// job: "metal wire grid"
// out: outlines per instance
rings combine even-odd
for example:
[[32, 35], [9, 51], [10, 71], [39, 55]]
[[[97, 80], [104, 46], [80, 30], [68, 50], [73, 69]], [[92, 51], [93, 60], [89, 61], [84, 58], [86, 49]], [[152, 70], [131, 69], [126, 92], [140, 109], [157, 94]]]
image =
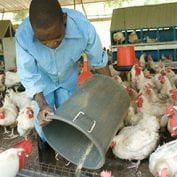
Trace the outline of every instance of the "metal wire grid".
[[[78, 174], [76, 175], [76, 169], [72, 168], [74, 167], [58, 166], [50, 165], [42, 163], [38, 164], [28, 164], [26, 168], [20, 171], [17, 175], [17, 177], [75, 177], [77, 176], [78, 177]], [[99, 177], [99, 174], [96, 172], [88, 170], [81, 170], [79, 177]]]
[[[25, 169], [21, 170], [17, 175], [16, 177], [73, 177], [77, 176], [75, 174], [77, 166], [71, 163], [69, 165], [68, 161], [61, 156], [59, 154], [57, 157], [57, 166], [40, 163], [38, 162], [38, 158], [36, 157], [37, 147], [35, 134], [34, 134], [29, 137], [33, 140], [33, 151], [26, 160], [26, 164]], [[0, 127], [0, 152], [12, 147], [23, 138], [21, 137], [17, 137], [13, 139], [6, 139], [7, 137], [7, 135], [3, 135], [3, 129], [4, 128]], [[79, 177], [99, 177], [99, 172], [88, 170], [82, 169], [80, 173]]]

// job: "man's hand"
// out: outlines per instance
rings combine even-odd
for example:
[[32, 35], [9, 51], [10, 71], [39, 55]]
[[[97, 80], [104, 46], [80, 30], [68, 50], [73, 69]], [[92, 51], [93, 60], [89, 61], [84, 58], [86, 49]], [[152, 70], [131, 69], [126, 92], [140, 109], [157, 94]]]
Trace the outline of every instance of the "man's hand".
[[40, 109], [39, 114], [38, 112], [38, 117], [40, 125], [41, 126], [43, 126], [50, 122], [52, 119], [46, 117], [54, 115], [53, 111], [52, 113], [52, 110], [47, 103], [44, 96], [42, 92], [39, 93], [37, 93], [34, 97], [34, 98], [38, 104], [38, 105]]
[[52, 119], [48, 118], [53, 115], [54, 115], [54, 114], [51, 109], [48, 105], [44, 105], [43, 108], [42, 106], [38, 114], [38, 118], [39, 120], [40, 126], [43, 126], [49, 123]]

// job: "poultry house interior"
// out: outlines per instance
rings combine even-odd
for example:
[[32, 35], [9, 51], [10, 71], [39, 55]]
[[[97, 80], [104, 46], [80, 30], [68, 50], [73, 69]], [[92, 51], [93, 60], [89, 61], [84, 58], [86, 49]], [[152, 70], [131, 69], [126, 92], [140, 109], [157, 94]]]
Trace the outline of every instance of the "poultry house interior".
[[[177, 3], [166, 4], [143, 6], [135, 6], [127, 8], [118, 8], [113, 10], [110, 28], [110, 45], [109, 49], [103, 48], [104, 52], [108, 54], [108, 64], [112, 77], [108, 78], [122, 88], [130, 100], [130, 104], [122, 117], [122, 121], [118, 122], [111, 122], [117, 128], [113, 136], [109, 141], [105, 154], [105, 161], [102, 167], [97, 169], [78, 168], [80, 164], [76, 165], [65, 158], [59, 152], [55, 152], [56, 165], [51, 165], [39, 162], [38, 151], [38, 136], [34, 126], [34, 112], [35, 102], [27, 98], [25, 90], [18, 75], [14, 59], [9, 62], [0, 60], [0, 177], [87, 177], [177, 177], [177, 82]], [[96, 72], [89, 64], [86, 53], [82, 52], [83, 61], [78, 60], [78, 86], [82, 86], [87, 79], [93, 78]], [[111, 104], [105, 106], [111, 107], [115, 106], [115, 102], [113, 103], [116, 94], [112, 94], [112, 99], [108, 99]], [[94, 120], [87, 132], [92, 132], [97, 122]], [[126, 101], [122, 99], [116, 109], [122, 111], [121, 106]], [[110, 131], [105, 129], [108, 127], [105, 123], [98, 135], [102, 131]], [[0, 46], [0, 50], [6, 51], [4, 46]], [[107, 113], [105, 109], [108, 120], [112, 120]], [[94, 107], [98, 109], [101, 104], [99, 104]], [[78, 118], [79, 117], [75, 116], [72, 123]], [[83, 102], [79, 102], [81, 105], [88, 101]], [[10, 33], [15, 34], [14, 29]], [[110, 87], [113, 89], [113, 83]], [[107, 138], [103, 137], [102, 141]], [[87, 98], [90, 99], [90, 94]]]

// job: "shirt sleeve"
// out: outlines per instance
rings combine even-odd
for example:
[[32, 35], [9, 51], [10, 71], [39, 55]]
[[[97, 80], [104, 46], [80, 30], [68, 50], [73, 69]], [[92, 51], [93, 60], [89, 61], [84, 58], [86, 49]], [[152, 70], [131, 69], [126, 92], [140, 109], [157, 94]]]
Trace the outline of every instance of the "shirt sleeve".
[[27, 96], [28, 98], [33, 99], [33, 98], [35, 94], [43, 91], [44, 89], [44, 85], [42, 81], [41, 73], [39, 72], [38, 67], [36, 61], [32, 55], [20, 45], [17, 39], [16, 40], [16, 53], [17, 69], [20, 79], [22, 83], [26, 89]]
[[91, 65], [96, 69], [98, 69], [106, 66], [107, 62], [108, 62], [108, 58], [107, 53], [103, 50], [101, 42], [99, 37], [93, 25], [91, 23], [90, 25], [89, 32], [89, 36], [87, 46], [85, 50], [85, 52], [87, 55], [88, 60]]

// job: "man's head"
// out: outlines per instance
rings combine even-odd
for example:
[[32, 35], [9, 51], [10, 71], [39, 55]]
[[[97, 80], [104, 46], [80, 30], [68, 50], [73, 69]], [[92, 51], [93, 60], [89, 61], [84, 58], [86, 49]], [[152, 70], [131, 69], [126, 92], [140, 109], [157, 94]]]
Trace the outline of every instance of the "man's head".
[[50, 48], [56, 48], [61, 42], [64, 37], [65, 32], [66, 18], [66, 14], [63, 13], [60, 5], [57, 0], [32, 0], [31, 4], [30, 5], [29, 16], [30, 22], [31, 24], [37, 39], [42, 43]]

